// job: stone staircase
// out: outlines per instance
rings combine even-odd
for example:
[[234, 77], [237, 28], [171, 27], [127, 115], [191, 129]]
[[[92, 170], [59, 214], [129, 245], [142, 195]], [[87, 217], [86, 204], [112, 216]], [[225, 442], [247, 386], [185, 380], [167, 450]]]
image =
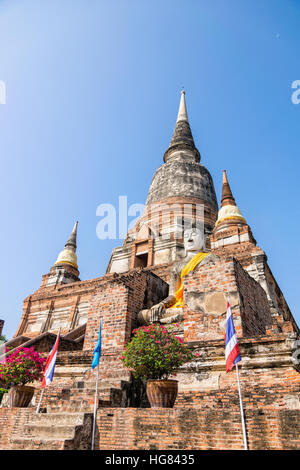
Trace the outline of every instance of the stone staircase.
[[[55, 371], [55, 381], [45, 389], [39, 414], [34, 413], [39, 400], [41, 391], [40, 384], [36, 387], [36, 392], [30, 408], [26, 409], [14, 426], [10, 440], [12, 448], [18, 450], [26, 449], [37, 450], [86, 450], [91, 449], [91, 440], [96, 381], [96, 373], [90, 369], [90, 361], [75, 361], [71, 364], [67, 363], [67, 355], [63, 353], [60, 356], [60, 362]], [[129, 372], [112, 366], [107, 367], [98, 383], [98, 408], [124, 408], [130, 406], [137, 406], [135, 400], [139, 401], [139, 392], [133, 387]]]
[[[95, 380], [76, 380], [71, 383], [47, 388], [41, 406], [41, 412], [37, 415], [35, 411], [35, 407], [30, 410], [22, 426], [17, 426], [11, 439], [12, 448], [16, 450], [28, 449], [33, 450], [87, 450], [91, 448], [91, 442], [94, 402], [95, 395]], [[129, 382], [118, 378], [113, 378], [109, 381], [104, 379], [98, 383], [98, 408], [126, 406], [127, 393]]]
[[36, 415], [34, 411], [28, 417], [27, 421], [24, 424], [21, 432], [16, 432], [11, 439], [12, 448], [16, 450], [89, 450], [91, 446], [92, 427], [93, 417], [92, 413], [41, 413]]
[[[41, 412], [37, 415], [32, 407], [21, 426], [17, 426], [11, 439], [12, 448], [16, 450], [28, 449], [33, 450], [87, 450], [91, 448], [91, 442], [95, 389], [95, 379], [77, 380], [54, 387], [47, 388], [41, 406]], [[130, 382], [116, 377], [107, 380], [100, 380], [98, 386], [98, 408], [109, 407], [129, 407]]]
[[[46, 400], [47, 404], [47, 412], [51, 413], [64, 412], [72, 413], [77, 412], [92, 412], [94, 407], [95, 391], [95, 380], [91, 381], [74, 381], [72, 385], [66, 388], [63, 388], [54, 395], [48, 396]], [[107, 381], [100, 381], [98, 385], [98, 407], [119, 407], [126, 406], [126, 387], [130, 384], [126, 381], [118, 379]]]

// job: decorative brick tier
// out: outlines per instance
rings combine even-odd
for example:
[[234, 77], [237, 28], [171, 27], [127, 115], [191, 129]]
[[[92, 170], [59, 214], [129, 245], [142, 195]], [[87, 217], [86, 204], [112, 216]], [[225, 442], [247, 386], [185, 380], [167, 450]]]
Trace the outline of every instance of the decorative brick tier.
[[[98, 410], [97, 421], [96, 449], [105, 450], [195, 450], [243, 449], [243, 438], [239, 411], [229, 408], [225, 410], [185, 409], [121, 409], [113, 408]], [[252, 410], [245, 411], [249, 449], [254, 450], [299, 449], [300, 417], [300, 410]]]
[[[243, 440], [239, 410], [233, 409], [164, 409], [106, 408], [98, 410], [95, 445], [95, 450], [200, 450], [243, 449]], [[89, 449], [91, 441], [91, 413], [56, 413], [36, 415], [34, 409], [9, 409], [1, 408], [0, 413], [1, 435], [1, 450], [17, 449], [22, 450], [48, 450]], [[300, 419], [300, 410], [252, 409], [245, 412], [249, 450], [294, 450], [299, 449]]]

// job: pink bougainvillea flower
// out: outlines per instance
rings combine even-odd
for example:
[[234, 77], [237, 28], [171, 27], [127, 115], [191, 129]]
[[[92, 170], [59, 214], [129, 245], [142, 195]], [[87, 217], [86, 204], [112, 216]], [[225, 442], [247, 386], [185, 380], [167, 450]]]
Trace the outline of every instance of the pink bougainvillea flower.
[[42, 374], [46, 359], [38, 353], [34, 351], [34, 347], [28, 348], [20, 347], [13, 353], [8, 356], [6, 363], [0, 365], [1, 376], [1, 380], [5, 383], [9, 385], [25, 384], [30, 382], [37, 381], [42, 379]]
[[192, 351], [185, 346], [182, 339], [174, 334], [175, 330], [173, 325], [167, 325], [167, 326], [155, 324], [140, 327], [133, 330], [133, 335], [126, 348], [121, 359], [125, 367], [129, 369], [136, 378], [147, 379], [157, 379], [166, 378], [170, 375], [174, 375], [177, 369], [183, 364], [192, 360], [195, 356]]

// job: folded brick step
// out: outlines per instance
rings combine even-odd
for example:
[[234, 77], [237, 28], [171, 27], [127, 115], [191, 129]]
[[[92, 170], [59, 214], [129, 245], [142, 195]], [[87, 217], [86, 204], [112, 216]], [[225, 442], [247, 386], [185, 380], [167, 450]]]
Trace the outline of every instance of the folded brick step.
[[35, 439], [31, 437], [17, 437], [11, 439], [12, 448], [15, 450], [60, 450], [64, 449], [65, 443], [65, 439], [55, 439], [51, 438]]
[[[83, 390], [81, 391], [75, 391], [75, 389], [71, 395], [67, 398], [61, 400], [59, 404], [58, 405], [57, 401], [52, 399], [48, 400], [48, 405], [52, 404], [59, 407], [61, 402], [62, 403], [70, 403], [74, 401], [88, 401], [92, 400], [93, 402], [95, 395], [95, 390], [91, 390], [87, 392]], [[98, 397], [101, 398], [107, 397], [108, 398], [110, 397], [111, 393], [117, 393], [122, 390], [118, 389], [114, 389], [110, 388], [103, 389], [98, 391]]]
[[[123, 383], [127, 381], [125, 381], [120, 379], [115, 379], [117, 380], [113, 380], [107, 381], [105, 380], [101, 381], [101, 379], [98, 384], [98, 390], [104, 390], [112, 388], [122, 388]], [[70, 389], [71, 391], [76, 390], [90, 390], [95, 391], [96, 385], [95, 381], [87, 381], [83, 382], [78, 382], [71, 387]]]
[[76, 412], [78, 413], [40, 413], [34, 416], [27, 424], [46, 424], [44, 423], [51, 424], [69, 424], [74, 426], [83, 424], [84, 414]]
[[13, 449], [18, 450], [60, 450], [67, 449], [74, 450], [78, 448], [89, 449], [90, 447], [89, 437], [92, 427], [92, 412], [88, 415], [85, 413], [44, 413], [32, 416], [28, 422], [23, 425], [21, 434], [15, 434], [10, 441]]
[[[67, 400], [62, 400], [65, 401], [77, 400], [81, 400], [86, 399], [84, 400], [94, 399], [95, 395], [95, 390], [83, 391], [85, 390], [81, 391], [74, 391]], [[107, 396], [108, 398], [113, 392], [116, 393], [121, 392], [121, 389], [117, 389], [109, 387], [111, 388], [109, 388], [98, 390], [98, 396], [101, 397]], [[119, 391], [117, 392], [114, 391]]]
[[[95, 381], [88, 381], [86, 382], [78, 382], [74, 384], [72, 388], [69, 388], [69, 396], [63, 397], [58, 402], [53, 396], [44, 402], [49, 413], [70, 412], [87, 412], [93, 410], [95, 391]], [[118, 379], [116, 380], [104, 381], [99, 383], [98, 392], [99, 406], [120, 406], [122, 395], [122, 387], [124, 383], [129, 383]]]
[[75, 426], [71, 424], [72, 425], [58, 424], [40, 424], [42, 423], [34, 424], [29, 423], [24, 425], [23, 429], [24, 437], [28, 437], [35, 438], [41, 440], [45, 438], [58, 439], [73, 439], [75, 435]]
[[88, 412], [92, 410], [93, 408], [93, 401], [89, 402], [85, 400], [69, 400], [64, 403], [55, 405], [56, 404], [51, 404], [47, 405], [47, 410], [50, 414], [59, 412], [72, 413]]

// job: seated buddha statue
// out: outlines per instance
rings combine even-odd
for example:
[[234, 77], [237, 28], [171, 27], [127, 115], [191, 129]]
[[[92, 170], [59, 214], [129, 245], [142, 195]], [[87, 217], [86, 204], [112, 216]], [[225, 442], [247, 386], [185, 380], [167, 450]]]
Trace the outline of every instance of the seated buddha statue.
[[140, 311], [138, 315], [138, 321], [140, 325], [146, 325], [157, 322], [162, 323], [171, 323], [183, 320], [183, 277], [196, 268], [200, 264], [206, 263], [213, 255], [205, 250], [205, 240], [203, 231], [196, 227], [192, 227], [184, 231], [184, 242], [185, 256], [181, 259], [177, 261], [172, 265], [170, 273], [169, 295], [163, 300], [149, 309]]

